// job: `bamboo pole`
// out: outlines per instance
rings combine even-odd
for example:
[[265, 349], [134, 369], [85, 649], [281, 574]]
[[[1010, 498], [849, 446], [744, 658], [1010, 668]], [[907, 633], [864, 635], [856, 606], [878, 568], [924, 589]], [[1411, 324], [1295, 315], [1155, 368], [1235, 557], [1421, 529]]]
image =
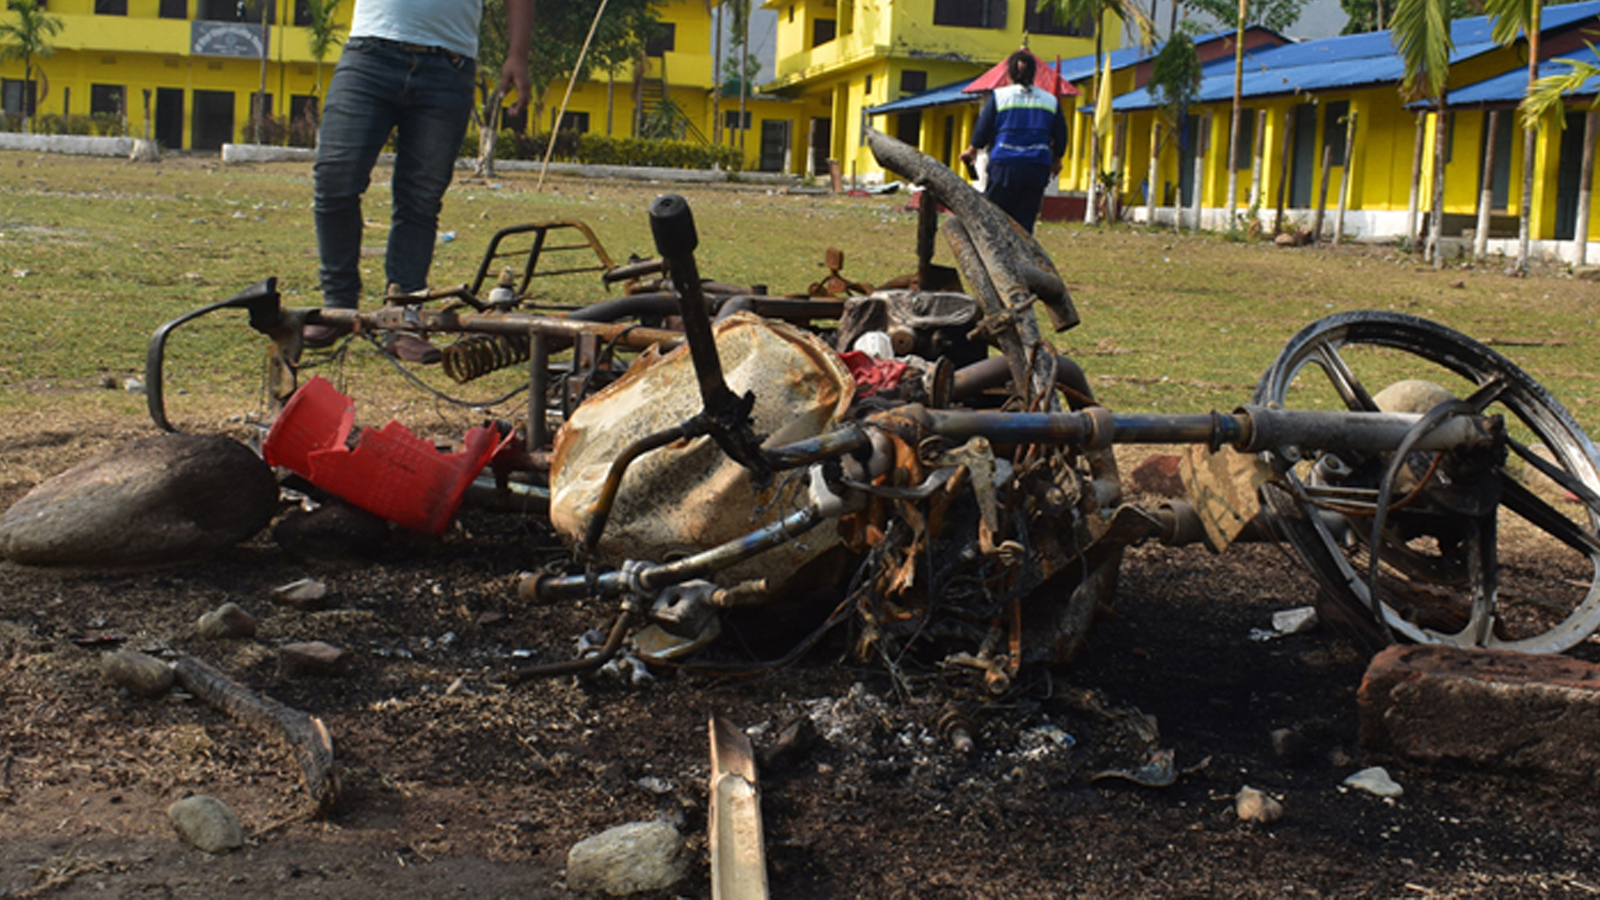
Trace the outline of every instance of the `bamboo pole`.
[[1586, 265], [1591, 205], [1591, 198], [1596, 141], [1600, 130], [1600, 114], [1590, 110], [1585, 117], [1585, 133], [1583, 146], [1578, 204], [1576, 212], [1575, 237], [1578, 242], [1576, 257], [1576, 265], [1580, 267]]
[[1341, 181], [1341, 187], [1335, 220], [1332, 242], [1334, 246], [1340, 246], [1344, 233], [1345, 215], [1353, 185], [1352, 171], [1357, 123], [1357, 112], [1352, 109], [1347, 114], [1345, 144]]
[[1281, 158], [1274, 227], [1275, 233], [1282, 233], [1284, 229], [1285, 204], [1292, 166], [1292, 142], [1293, 128], [1296, 112], [1292, 107], [1285, 111], [1281, 149]]
[[1406, 225], [1406, 238], [1413, 251], [1417, 248], [1419, 233], [1420, 190], [1426, 129], [1426, 112], [1419, 112], [1416, 117], [1416, 126], [1413, 159]]
[[1314, 213], [1311, 237], [1312, 244], [1322, 240], [1322, 228], [1331, 178], [1332, 148], [1331, 144], [1324, 142], [1320, 171], [1320, 180], [1318, 200]]

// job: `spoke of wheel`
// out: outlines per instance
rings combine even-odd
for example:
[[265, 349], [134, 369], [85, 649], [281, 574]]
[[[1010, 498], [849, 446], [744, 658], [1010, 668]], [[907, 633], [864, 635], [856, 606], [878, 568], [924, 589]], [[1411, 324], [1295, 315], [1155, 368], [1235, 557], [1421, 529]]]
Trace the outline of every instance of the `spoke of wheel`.
[[1338, 392], [1348, 408], [1353, 411], [1377, 411], [1378, 407], [1354, 373], [1346, 363], [1331, 340], [1324, 339], [1318, 342], [1314, 349], [1315, 358], [1327, 374], [1333, 386]]
[[1496, 401], [1505, 393], [1509, 386], [1505, 380], [1498, 375], [1484, 383], [1469, 397], [1464, 400], [1480, 414], [1490, 405]]
[[1525, 445], [1513, 439], [1507, 439], [1511, 449], [1515, 452], [1533, 467], [1579, 498], [1591, 508], [1600, 508], [1600, 495], [1570, 473], [1544, 458]]
[[1485, 646], [1491, 634], [1496, 611], [1497, 565], [1496, 517], [1491, 513], [1475, 522], [1470, 540], [1469, 557], [1475, 557], [1477, 564], [1468, 566], [1471, 595], [1470, 621], [1463, 633], [1473, 646]]
[[1502, 501], [1503, 505], [1549, 535], [1577, 551], [1592, 558], [1600, 558], [1600, 537], [1570, 520], [1552, 507], [1519, 482], [1508, 476], [1502, 476]]
[[1359, 508], [1362, 514], [1370, 514], [1375, 507], [1378, 493], [1376, 489], [1342, 486], [1303, 484], [1301, 492], [1308, 501], [1321, 505], [1340, 505]]

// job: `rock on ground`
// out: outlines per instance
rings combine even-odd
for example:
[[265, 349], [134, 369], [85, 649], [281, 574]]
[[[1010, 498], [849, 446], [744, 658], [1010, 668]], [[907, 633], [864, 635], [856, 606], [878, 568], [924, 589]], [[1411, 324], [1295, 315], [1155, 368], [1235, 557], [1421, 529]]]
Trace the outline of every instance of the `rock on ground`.
[[201, 558], [253, 536], [268, 524], [278, 505], [278, 486], [269, 466], [243, 444], [221, 435], [164, 434], [135, 441], [94, 457], [37, 486], [0, 517], [0, 556], [22, 564], [48, 566], [129, 567]]
[[166, 693], [175, 683], [175, 673], [172, 667], [163, 661], [144, 653], [132, 650], [119, 650], [102, 655], [101, 663], [102, 674], [109, 681], [140, 697], [155, 697]]
[[615, 827], [577, 843], [569, 851], [567, 865], [567, 884], [574, 891], [599, 891], [616, 896], [668, 889], [687, 875], [687, 861], [682, 837], [674, 826], [664, 821], [630, 823]]
[[288, 643], [279, 649], [280, 672], [286, 677], [309, 676], [341, 676], [349, 673], [352, 663], [352, 654], [348, 650], [320, 641]]
[[173, 803], [168, 810], [169, 818], [180, 837], [195, 847], [210, 853], [224, 852], [243, 846], [243, 831], [236, 814], [222, 801], [206, 795], [194, 795]]
[[1461, 763], [1480, 768], [1531, 770], [1586, 779], [1600, 775], [1600, 665], [1564, 657], [1434, 645], [1402, 646], [1388, 648], [1372, 659], [1358, 693], [1361, 743], [1366, 747], [1420, 761]]
[[257, 619], [236, 603], [228, 602], [216, 609], [202, 615], [197, 622], [197, 631], [203, 637], [214, 640], [250, 638], [256, 634], [258, 626]]

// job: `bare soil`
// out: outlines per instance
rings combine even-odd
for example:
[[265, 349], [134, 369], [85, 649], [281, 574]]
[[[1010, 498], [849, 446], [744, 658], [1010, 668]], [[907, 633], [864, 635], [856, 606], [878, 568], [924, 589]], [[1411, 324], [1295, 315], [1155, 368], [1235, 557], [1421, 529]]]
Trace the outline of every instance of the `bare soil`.
[[[709, 896], [705, 841], [708, 717], [718, 714], [751, 731], [758, 751], [770, 748], [781, 726], [804, 714], [817, 724], [818, 740], [766, 766], [760, 782], [773, 897], [1573, 897], [1600, 894], [1600, 798], [1592, 784], [1553, 783], [1531, 773], [1462, 771], [1373, 756], [1359, 748], [1355, 696], [1366, 654], [1328, 629], [1271, 641], [1251, 640], [1277, 610], [1308, 604], [1316, 587], [1284, 549], [1272, 545], [1238, 546], [1219, 558], [1199, 549], [1146, 548], [1129, 552], [1115, 601], [1072, 666], [1032, 672], [1012, 695], [989, 701], [964, 677], [905, 662], [895, 679], [881, 662], [853, 660], [848, 629], [838, 629], [795, 665], [738, 680], [676, 673], [638, 684], [617, 678], [561, 679], [497, 687], [494, 676], [518, 665], [569, 658], [583, 632], [609, 623], [613, 609], [594, 603], [537, 607], [516, 599], [515, 578], [561, 550], [549, 533], [517, 515], [472, 509], [441, 539], [395, 538], [369, 558], [309, 559], [286, 552], [267, 533], [212, 562], [148, 572], [59, 572], [0, 564], [0, 897], [571, 896], [562, 879], [572, 843], [619, 823], [667, 817], [688, 836], [693, 868], [672, 896]], [[100, 679], [98, 657], [105, 646], [193, 653], [253, 689], [325, 719], [336, 743], [344, 795], [330, 819], [310, 820], [293, 759], [282, 749], [194, 698], [133, 699]], [[149, 432], [147, 423], [40, 428], [0, 427], [6, 471], [59, 471], [93, 453]], [[213, 857], [179, 841], [165, 808], [191, 792], [219, 796], [239, 814], [248, 835], [245, 849]], [[274, 648], [291, 640], [324, 640], [355, 652], [355, 672], [335, 679], [284, 678]], [[197, 617], [231, 599], [261, 620], [254, 640], [214, 642], [195, 635]], [[794, 637], [763, 632], [757, 619], [722, 638], [728, 658], [775, 658]], [[1180, 779], [1155, 789], [1097, 773], [1139, 766], [1152, 746], [1173, 750]], [[332, 587], [332, 608], [307, 613], [271, 604], [270, 589], [309, 576]], [[1271, 826], [1240, 821], [1232, 798], [1247, 784], [1280, 798], [1287, 814]], [[1383, 764], [1406, 790], [1392, 801], [1340, 787], [1350, 773]], [[977, 740], [971, 754], [956, 753], [941, 726], [953, 708]], [[0, 508], [16, 501], [33, 485], [13, 477], [0, 486]], [[1298, 740], [1275, 750], [1273, 730], [1290, 729]]]

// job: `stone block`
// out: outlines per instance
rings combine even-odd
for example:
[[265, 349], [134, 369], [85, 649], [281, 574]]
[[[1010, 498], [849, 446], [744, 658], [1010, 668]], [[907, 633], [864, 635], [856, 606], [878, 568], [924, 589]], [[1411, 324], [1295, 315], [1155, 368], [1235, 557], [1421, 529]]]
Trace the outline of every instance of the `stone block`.
[[1463, 764], [1480, 768], [1529, 770], [1576, 778], [1600, 776], [1600, 666], [1565, 657], [1429, 645], [1401, 645], [1388, 648], [1373, 658], [1358, 692], [1362, 746], [1419, 761]]

